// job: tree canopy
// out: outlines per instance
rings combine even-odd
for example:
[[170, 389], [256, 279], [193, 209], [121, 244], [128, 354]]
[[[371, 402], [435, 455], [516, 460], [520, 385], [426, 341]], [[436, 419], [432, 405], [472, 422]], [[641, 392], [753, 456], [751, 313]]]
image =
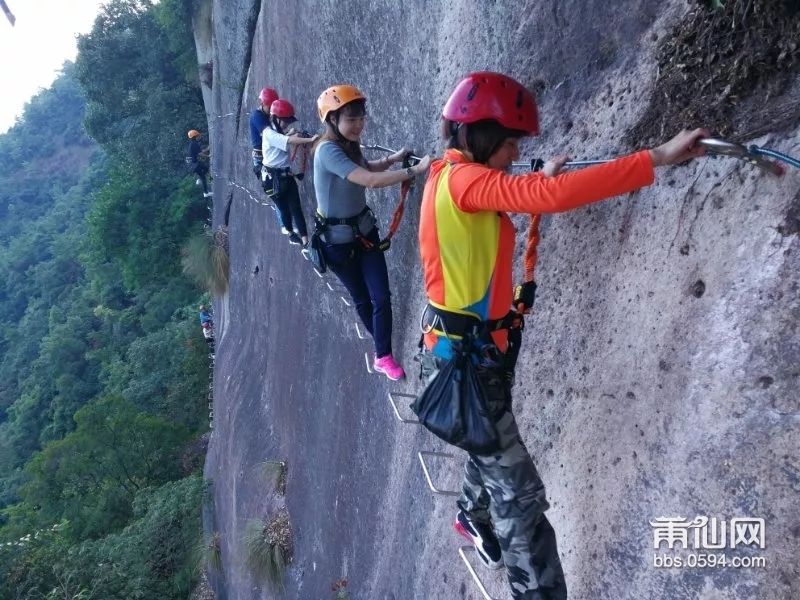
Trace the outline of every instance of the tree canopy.
[[76, 62], [66, 63], [52, 87], [32, 98], [18, 122], [0, 138], [0, 349], [0, 600], [30, 598], [186, 598], [196, 565], [191, 551], [200, 535], [201, 479], [184, 457], [188, 444], [207, 430], [206, 400], [208, 358], [195, 310], [202, 293], [181, 275], [180, 248], [207, 217], [206, 203], [188, 175], [183, 161], [186, 129], [206, 127], [192, 41], [189, 0], [136, 1], [113, 0], [104, 6], [90, 34], [80, 37]]

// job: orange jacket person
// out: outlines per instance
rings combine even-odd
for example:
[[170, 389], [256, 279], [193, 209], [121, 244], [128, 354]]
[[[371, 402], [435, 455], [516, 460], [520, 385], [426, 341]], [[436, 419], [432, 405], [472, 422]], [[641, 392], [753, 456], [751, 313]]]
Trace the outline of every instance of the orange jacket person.
[[512, 265], [516, 233], [507, 212], [536, 214], [562, 212], [637, 189], [653, 183], [655, 166], [676, 164], [705, 153], [695, 142], [708, 133], [702, 130], [684, 131], [665, 144], [601, 165], [566, 174], [559, 174], [567, 158], [561, 157], [545, 164], [544, 172], [512, 177], [506, 172], [518, 157], [518, 139], [538, 133], [538, 115], [534, 98], [518, 81], [499, 73], [472, 73], [458, 84], [443, 109], [443, 136], [448, 146], [442, 160], [433, 161], [422, 199], [419, 237], [428, 304], [423, 321], [427, 331], [422, 359], [423, 374], [430, 377], [451, 357], [451, 338], [477, 330], [482, 351], [473, 355], [500, 438], [499, 449], [491, 455], [469, 454], [455, 524], [457, 531], [474, 543], [482, 561], [491, 568], [505, 567], [514, 599], [563, 600], [568, 596], [554, 531], [544, 514], [549, 506], [543, 484], [521, 438], [511, 408], [513, 366], [508, 364], [508, 329], [495, 330], [512, 306]]

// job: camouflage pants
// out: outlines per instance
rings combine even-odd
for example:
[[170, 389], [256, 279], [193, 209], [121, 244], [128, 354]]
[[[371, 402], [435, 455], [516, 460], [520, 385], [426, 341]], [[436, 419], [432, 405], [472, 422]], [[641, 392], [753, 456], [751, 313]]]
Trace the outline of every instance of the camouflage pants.
[[[499, 411], [497, 426], [501, 439], [501, 452], [490, 456], [469, 455], [465, 465], [465, 475], [457, 504], [474, 522], [491, 523], [499, 541], [511, 591], [515, 600], [566, 600], [567, 594], [563, 571], [558, 553], [555, 533], [544, 513], [549, 508], [544, 485], [521, 437], [511, 407], [510, 385], [501, 370], [479, 367], [478, 374], [487, 392], [490, 407], [505, 407]], [[430, 354], [424, 354], [419, 357], [422, 367], [422, 376], [426, 379], [434, 374], [440, 360]]]

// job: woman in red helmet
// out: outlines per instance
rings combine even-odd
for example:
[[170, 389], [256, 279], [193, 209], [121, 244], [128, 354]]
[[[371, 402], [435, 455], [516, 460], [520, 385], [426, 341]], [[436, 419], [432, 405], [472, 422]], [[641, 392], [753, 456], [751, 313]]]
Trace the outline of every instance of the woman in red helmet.
[[270, 125], [270, 109], [271, 105], [274, 101], [279, 99], [278, 93], [272, 88], [266, 87], [261, 90], [259, 97], [259, 106], [252, 111], [249, 117], [249, 127], [251, 138], [253, 166], [253, 170], [259, 181], [262, 181], [262, 161], [263, 157], [262, 150], [262, 136], [264, 129]]
[[294, 132], [292, 125], [296, 120], [294, 107], [286, 99], [277, 99], [270, 106], [270, 124], [262, 133], [262, 144], [265, 190], [272, 189], [271, 197], [278, 209], [283, 233], [289, 236], [290, 243], [305, 246], [308, 241], [307, 225], [303, 213], [298, 188], [292, 168], [289, 147], [312, 143], [320, 136], [304, 137]]
[[320, 143], [314, 150], [314, 183], [317, 200], [317, 218], [325, 224], [322, 251], [328, 266], [350, 293], [361, 321], [372, 336], [375, 346], [374, 369], [394, 381], [405, 377], [404, 369], [395, 361], [392, 351], [392, 310], [386, 259], [380, 248], [380, 238], [374, 215], [366, 203], [366, 188], [380, 188], [398, 184], [425, 172], [430, 164], [430, 157], [425, 156], [419, 164], [402, 170], [387, 170], [394, 164], [402, 161], [409, 150], [403, 149], [383, 159], [368, 162], [361, 154], [360, 139], [366, 119], [366, 97], [353, 85], [336, 85], [325, 90], [318, 99], [319, 118], [327, 126]]
[[451, 356], [451, 342], [471, 332], [476, 338], [474, 357], [500, 439], [497, 451], [489, 455], [469, 454], [455, 524], [456, 530], [474, 543], [482, 561], [492, 569], [505, 566], [514, 599], [564, 599], [567, 595], [555, 534], [544, 513], [549, 506], [543, 484], [521, 438], [510, 406], [514, 364], [509, 351], [509, 312], [512, 305], [512, 264], [515, 246], [515, 228], [507, 212], [535, 214], [563, 212], [652, 184], [655, 166], [677, 164], [705, 153], [695, 141], [709, 134], [705, 130], [684, 131], [664, 144], [611, 162], [566, 174], [559, 174], [567, 159], [563, 156], [545, 164], [543, 172], [511, 177], [507, 171], [519, 156], [518, 143], [521, 138], [538, 134], [538, 116], [534, 97], [518, 81], [499, 73], [473, 73], [459, 83], [444, 106], [442, 132], [448, 146], [442, 160], [434, 161], [422, 197], [419, 238], [428, 303], [424, 315], [423, 375], [430, 378]]

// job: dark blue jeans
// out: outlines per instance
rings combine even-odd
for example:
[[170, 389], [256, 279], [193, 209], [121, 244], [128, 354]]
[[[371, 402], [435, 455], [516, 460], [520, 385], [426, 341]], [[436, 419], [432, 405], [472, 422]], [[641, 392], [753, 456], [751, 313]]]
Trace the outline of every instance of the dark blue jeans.
[[[384, 253], [380, 250], [364, 251], [360, 242], [356, 241], [351, 243], [341, 244], [324, 244], [322, 248], [328, 267], [339, 279], [349, 292], [361, 321], [372, 336], [375, 344], [375, 353], [378, 358], [391, 354], [392, 314], [388, 274]], [[377, 245], [380, 241], [377, 229], [374, 229], [365, 237]]]
[[297, 184], [293, 176], [285, 177], [277, 177], [278, 192], [271, 197], [278, 209], [281, 223], [284, 228], [290, 232], [295, 230], [302, 237], [306, 237], [308, 234], [306, 223], [301, 206], [299, 192]]
[[209, 169], [207, 164], [199, 160], [193, 167], [193, 171], [198, 177], [201, 181], [201, 184], [203, 189], [203, 193], [208, 193], [207, 176]]

